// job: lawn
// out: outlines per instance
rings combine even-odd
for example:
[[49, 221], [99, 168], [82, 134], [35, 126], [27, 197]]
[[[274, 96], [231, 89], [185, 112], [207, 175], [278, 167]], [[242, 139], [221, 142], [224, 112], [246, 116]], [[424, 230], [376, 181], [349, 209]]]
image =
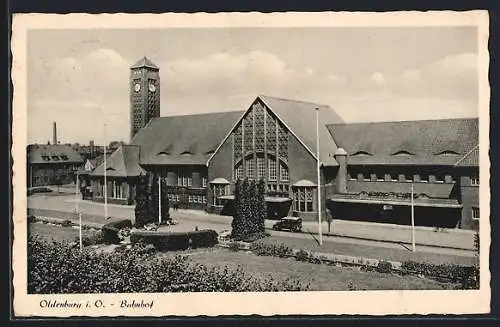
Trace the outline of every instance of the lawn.
[[[41, 237], [49, 241], [66, 242], [70, 242], [74, 241], [79, 235], [79, 229], [71, 227], [63, 227], [59, 225], [51, 225], [40, 223], [30, 223], [29, 226], [29, 234]], [[82, 236], [89, 235], [89, 230], [82, 230]]]
[[295, 238], [273, 235], [264, 239], [264, 242], [275, 243], [283, 243], [290, 247], [298, 249], [304, 249], [312, 251], [333, 253], [342, 255], [357, 256], [369, 258], [386, 260], [402, 262], [408, 260], [438, 264], [447, 264], [472, 265], [478, 260], [474, 257], [453, 255], [448, 255], [436, 253], [420, 252], [412, 252], [402, 246], [399, 248], [393, 246], [389, 247], [368, 246], [360, 244], [345, 243], [336, 241], [324, 241], [321, 246], [312, 238]]

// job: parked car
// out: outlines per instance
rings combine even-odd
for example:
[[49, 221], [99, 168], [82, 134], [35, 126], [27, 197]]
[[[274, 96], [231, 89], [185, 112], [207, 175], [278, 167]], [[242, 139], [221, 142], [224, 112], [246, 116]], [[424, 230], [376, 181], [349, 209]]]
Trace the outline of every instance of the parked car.
[[31, 195], [38, 193], [50, 193], [54, 191], [48, 187], [30, 187], [32, 188], [28, 188], [27, 194], [28, 196]]
[[280, 221], [276, 222], [273, 226], [273, 230], [278, 230], [276, 231], [283, 230], [287, 230], [293, 232], [300, 232], [302, 228], [302, 219], [299, 217], [285, 217], [280, 219]]

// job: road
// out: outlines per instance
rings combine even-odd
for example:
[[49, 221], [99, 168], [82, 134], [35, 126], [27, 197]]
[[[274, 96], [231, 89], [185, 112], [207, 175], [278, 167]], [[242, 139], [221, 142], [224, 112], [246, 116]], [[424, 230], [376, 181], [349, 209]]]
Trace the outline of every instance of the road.
[[[395, 240], [387, 241], [379, 240], [375, 237], [358, 237], [367, 235], [371, 228], [377, 233], [377, 237], [382, 236], [386, 238], [395, 234], [408, 232], [403, 229], [389, 226], [384, 230], [377, 224], [355, 224], [340, 222], [333, 225], [338, 235], [323, 235], [324, 246], [318, 246], [317, 224], [309, 222], [304, 223], [303, 233], [280, 232], [270, 230], [274, 221], [266, 221], [266, 227], [268, 231], [275, 239], [293, 246], [317, 247], [317, 250], [326, 250], [344, 255], [364, 254], [374, 256], [378, 258], [397, 259], [431, 258], [433, 262], [469, 264], [475, 260], [473, 251], [469, 250], [425, 245], [418, 245], [416, 254], [411, 252], [408, 243]], [[56, 195], [36, 195], [28, 197], [28, 206], [34, 215], [74, 220], [78, 219], [75, 213], [77, 205], [84, 221], [104, 224], [109, 221], [104, 219], [104, 204], [81, 200], [77, 201], [73, 195], [67, 194], [60, 194]], [[202, 211], [192, 210], [171, 211], [172, 218], [180, 223], [174, 227], [167, 227], [173, 231], [187, 231], [196, 229], [212, 229], [219, 232], [230, 229], [232, 217], [209, 214]], [[134, 220], [134, 206], [108, 204], [108, 215], [114, 219], [129, 219]], [[444, 236], [466, 236], [470, 235], [466, 233], [453, 233]], [[442, 236], [430, 231], [422, 230], [434, 237]]]

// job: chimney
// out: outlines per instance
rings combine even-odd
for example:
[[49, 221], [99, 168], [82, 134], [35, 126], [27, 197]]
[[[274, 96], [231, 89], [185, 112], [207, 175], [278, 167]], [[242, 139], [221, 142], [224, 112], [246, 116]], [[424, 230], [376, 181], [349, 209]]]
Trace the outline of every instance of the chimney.
[[95, 149], [94, 148], [94, 142], [95, 141], [91, 140], [90, 139], [89, 146], [90, 155], [93, 156], [94, 154]]
[[335, 153], [334, 156], [339, 165], [337, 176], [337, 193], [347, 193], [347, 152], [342, 148], [338, 148]]
[[57, 131], [56, 122], [53, 122], [53, 142], [54, 146], [56, 144], [58, 144], [57, 137]]

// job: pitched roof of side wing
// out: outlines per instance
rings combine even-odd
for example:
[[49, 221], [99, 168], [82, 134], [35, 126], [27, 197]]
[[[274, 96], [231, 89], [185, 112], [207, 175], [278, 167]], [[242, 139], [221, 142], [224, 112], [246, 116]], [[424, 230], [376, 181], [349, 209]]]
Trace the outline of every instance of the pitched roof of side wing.
[[374, 123], [332, 124], [326, 126], [338, 146], [344, 148], [348, 154], [348, 164], [355, 165], [382, 165], [386, 164], [403, 165], [454, 165], [478, 144], [479, 133], [478, 124], [478, 118], [466, 118], [462, 119], [446, 119], [411, 121], [378, 122]]
[[208, 159], [214, 152], [221, 141], [241, 115], [244, 113], [240, 111], [175, 116], [166, 116], [153, 119], [142, 129], [135, 135], [131, 142], [132, 145], [140, 146], [140, 165], [205, 165]]
[[[145, 173], [144, 169], [139, 164], [140, 147], [135, 145], [122, 145], [106, 159], [106, 175], [110, 177], [133, 177]], [[92, 176], [104, 176], [104, 162], [103, 162], [91, 172]]]

